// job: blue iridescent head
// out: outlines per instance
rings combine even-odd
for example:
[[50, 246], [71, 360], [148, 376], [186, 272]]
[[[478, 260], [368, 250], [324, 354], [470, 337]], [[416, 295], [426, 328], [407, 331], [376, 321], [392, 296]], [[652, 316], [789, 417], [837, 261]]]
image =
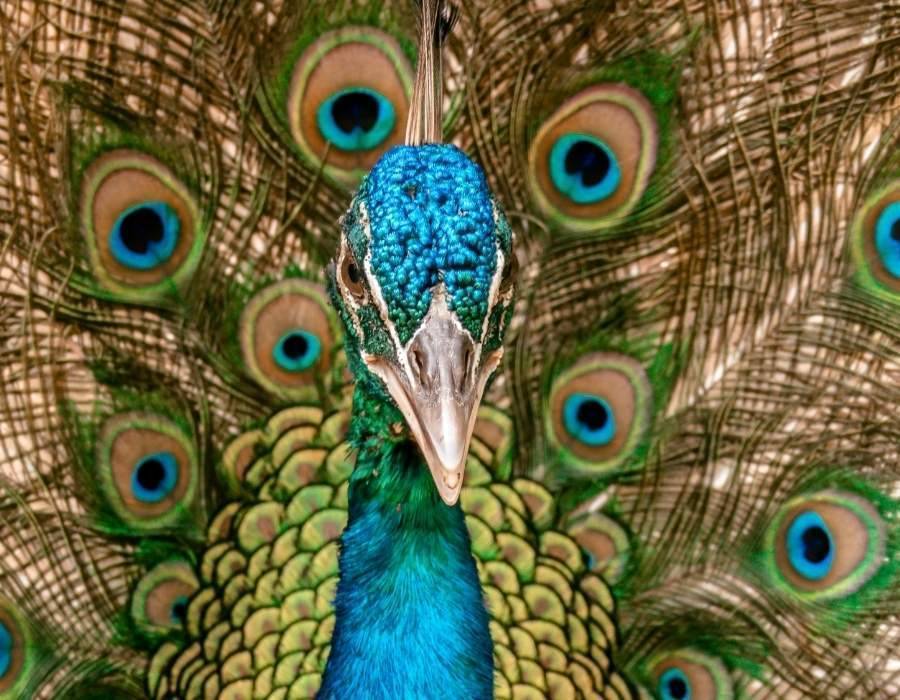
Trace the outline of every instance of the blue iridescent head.
[[430, 467], [441, 496], [450, 505], [458, 498], [474, 417], [488, 379], [500, 361], [504, 328], [512, 309], [514, 266], [511, 229], [492, 196], [482, 170], [453, 145], [398, 146], [386, 153], [363, 182], [343, 222], [343, 234], [335, 268], [336, 299], [347, 329], [348, 351], [363, 361], [358, 366], [376, 376], [403, 414]]

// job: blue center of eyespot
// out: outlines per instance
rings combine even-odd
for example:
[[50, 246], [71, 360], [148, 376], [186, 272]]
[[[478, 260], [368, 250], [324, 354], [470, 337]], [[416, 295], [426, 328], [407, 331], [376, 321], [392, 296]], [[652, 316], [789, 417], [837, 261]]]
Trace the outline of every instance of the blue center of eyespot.
[[658, 690], [660, 698], [664, 700], [690, 700], [692, 694], [689, 680], [684, 672], [677, 668], [670, 668], [660, 676]]
[[336, 92], [321, 104], [317, 111], [317, 124], [323, 138], [341, 150], [350, 151], [368, 150], [376, 147], [385, 141], [394, 128], [396, 121], [395, 109], [390, 101], [377, 91], [368, 88], [354, 87]]
[[187, 596], [182, 595], [174, 599], [172, 605], [170, 612], [170, 618], [173, 623], [177, 625], [182, 625], [186, 618], [188, 600]]
[[12, 663], [13, 642], [12, 635], [8, 627], [0, 621], [0, 678], [3, 678], [9, 670]]
[[167, 203], [160, 201], [149, 201], [130, 207], [119, 215], [109, 235], [109, 248], [115, 259], [124, 266], [136, 270], [149, 270], [162, 264], [170, 259], [176, 248], [179, 239], [181, 223], [176, 211]]
[[563, 407], [563, 424], [567, 431], [576, 439], [590, 446], [601, 446], [609, 444], [616, 435], [616, 426], [614, 414], [607, 401], [596, 395], [581, 393], [574, 393], [566, 398]]
[[131, 485], [133, 495], [140, 501], [146, 503], [157, 503], [171, 494], [175, 487], [178, 479], [178, 463], [174, 454], [167, 451], [162, 451], [145, 456], [136, 464], [132, 473]]
[[876, 220], [875, 231], [875, 247], [883, 266], [891, 276], [900, 279], [900, 202], [893, 202], [885, 207]]
[[282, 335], [274, 346], [272, 352], [273, 358], [280, 368], [288, 372], [300, 372], [308, 369], [319, 359], [321, 352], [321, 343], [315, 334], [300, 329], [293, 329]]
[[834, 559], [834, 545], [832, 536], [823, 518], [815, 511], [803, 511], [794, 518], [786, 532], [788, 558], [792, 567], [799, 575], [808, 580], [815, 581], [823, 579], [831, 570]]
[[611, 196], [617, 189], [621, 181], [621, 173], [618, 161], [612, 150], [602, 140], [587, 134], [572, 133], [564, 135], [555, 142], [550, 152], [549, 163], [551, 180], [559, 191], [577, 204], [594, 204]]

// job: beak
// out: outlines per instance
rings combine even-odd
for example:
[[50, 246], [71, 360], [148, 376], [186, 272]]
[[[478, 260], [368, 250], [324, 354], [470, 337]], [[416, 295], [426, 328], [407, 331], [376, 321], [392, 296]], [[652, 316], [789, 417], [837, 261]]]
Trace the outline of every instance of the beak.
[[469, 446], [482, 396], [489, 377], [498, 366], [503, 353], [502, 349], [490, 353], [476, 366], [476, 350], [470, 335], [461, 328], [453, 313], [448, 308], [442, 294], [437, 293], [423, 324], [406, 349], [407, 369], [402, 369], [380, 357], [370, 356], [366, 358], [371, 370], [384, 381], [392, 397], [400, 409], [425, 459], [442, 500], [450, 507], [457, 502], [462, 485]]

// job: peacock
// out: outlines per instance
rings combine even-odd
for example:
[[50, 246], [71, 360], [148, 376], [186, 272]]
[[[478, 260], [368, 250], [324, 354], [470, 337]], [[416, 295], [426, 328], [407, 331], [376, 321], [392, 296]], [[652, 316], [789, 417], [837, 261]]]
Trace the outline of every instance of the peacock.
[[307, 698], [706, 700], [900, 698], [900, 186], [900, 7], [894, 2], [522, 0], [225, 0], [0, 0], [0, 698], [285, 700]]

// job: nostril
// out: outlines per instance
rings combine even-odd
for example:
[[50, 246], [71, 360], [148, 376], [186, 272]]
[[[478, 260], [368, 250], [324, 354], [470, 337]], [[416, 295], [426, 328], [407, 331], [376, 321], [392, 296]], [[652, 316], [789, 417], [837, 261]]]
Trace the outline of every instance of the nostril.
[[457, 388], [460, 392], [464, 391], [467, 383], [467, 380], [472, 371], [472, 366], [474, 358], [472, 347], [467, 344], [463, 351], [461, 376], [459, 378], [459, 385]]
[[409, 352], [409, 360], [412, 372], [421, 384], [425, 384], [425, 373], [424, 358], [421, 351], [417, 347], [413, 346]]

